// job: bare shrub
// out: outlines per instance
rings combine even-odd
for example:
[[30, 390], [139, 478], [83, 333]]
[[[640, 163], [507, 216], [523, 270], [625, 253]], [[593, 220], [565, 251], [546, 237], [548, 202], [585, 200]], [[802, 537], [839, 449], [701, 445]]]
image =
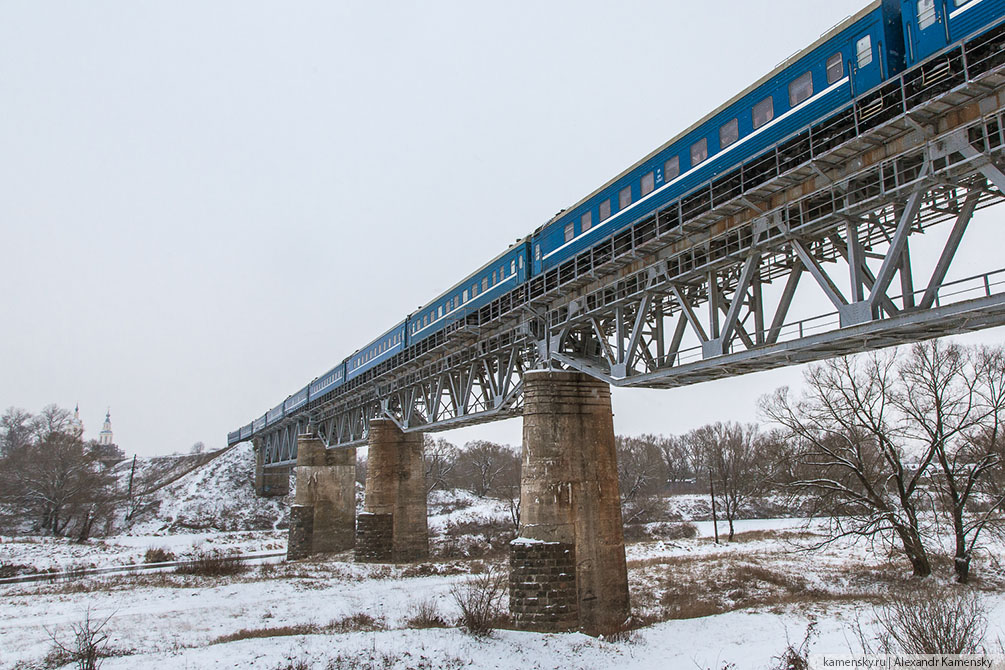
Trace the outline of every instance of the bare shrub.
[[281, 663], [273, 668], [273, 670], [310, 670], [311, 666], [308, 661], [301, 659], [289, 659], [286, 661]]
[[423, 629], [430, 628], [444, 628], [449, 626], [448, 622], [440, 615], [436, 602], [430, 599], [426, 599], [413, 606], [406, 621], [409, 628]]
[[451, 587], [451, 594], [462, 613], [457, 623], [468, 633], [477, 637], [489, 636], [506, 619], [506, 614], [502, 608], [502, 600], [507, 588], [507, 577], [505, 573], [489, 570], [484, 573], [471, 577], [462, 584]]
[[227, 554], [219, 550], [199, 551], [194, 559], [176, 567], [175, 572], [179, 574], [214, 577], [237, 575], [247, 571], [248, 566], [239, 560], [237, 556]]
[[102, 658], [112, 655], [108, 652], [109, 635], [106, 626], [112, 615], [100, 621], [93, 620], [89, 608], [82, 622], [71, 625], [71, 631], [73, 635], [73, 641], [64, 644], [54, 632], [48, 632], [53, 644], [52, 649], [47, 657], [47, 661], [53, 661], [62, 665], [68, 662], [73, 662], [79, 670], [96, 670], [100, 667]]
[[885, 634], [878, 643], [881, 653], [922, 654], [982, 654], [985, 650], [983, 646], [988, 624], [986, 605], [976, 592], [957, 589], [925, 589], [894, 601], [877, 610], [878, 623]]
[[697, 528], [693, 523], [687, 522], [663, 522], [646, 525], [642, 524], [629, 524], [624, 527], [624, 537], [626, 541], [636, 541], [657, 540], [670, 541], [696, 538], [698, 534]]
[[315, 624], [296, 624], [287, 626], [267, 627], [251, 629], [242, 629], [233, 633], [217, 637], [210, 642], [210, 645], [226, 643], [242, 640], [250, 639], [317, 634], [321, 632], [321, 628]]
[[810, 668], [809, 661], [809, 650], [812, 638], [816, 635], [816, 623], [810, 623], [807, 628], [802, 642], [796, 645], [787, 639], [787, 644], [786, 648], [779, 656], [773, 657], [774, 663], [769, 670], [807, 670]]
[[387, 626], [384, 617], [373, 617], [372, 615], [362, 612], [359, 612], [331, 621], [326, 628], [327, 632], [339, 633], [360, 632], [371, 632], [375, 631], [386, 630]]
[[172, 561], [175, 559], [175, 555], [166, 549], [161, 547], [150, 547], [145, 552], [143, 561], [145, 564]]

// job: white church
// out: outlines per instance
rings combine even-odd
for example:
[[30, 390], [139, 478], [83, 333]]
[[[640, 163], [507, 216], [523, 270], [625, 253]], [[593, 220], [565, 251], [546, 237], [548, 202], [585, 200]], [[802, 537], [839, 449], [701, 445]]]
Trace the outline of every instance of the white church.
[[[110, 417], [110, 407], [106, 412], [105, 420], [98, 438], [98, 444], [105, 446], [114, 445], [114, 440]], [[79, 414], [79, 402], [75, 408], [72, 423], [82, 436], [84, 430], [84, 426]]]

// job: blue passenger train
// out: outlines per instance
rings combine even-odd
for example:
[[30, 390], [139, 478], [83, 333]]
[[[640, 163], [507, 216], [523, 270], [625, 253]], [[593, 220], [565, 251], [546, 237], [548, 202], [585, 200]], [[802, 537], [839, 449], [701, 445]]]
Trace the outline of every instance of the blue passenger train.
[[982, 60], [979, 66], [988, 69], [1005, 64], [1005, 0], [878, 0], [844, 21], [732, 99], [552, 219], [297, 392], [258, 419], [227, 436], [230, 444], [246, 439], [302, 409], [393, 368], [441, 343], [446, 331], [463, 326], [470, 317], [508, 300], [515, 305], [526, 299], [519, 290], [541, 293], [533, 285], [585, 254], [608, 245], [614, 254], [618, 233], [658, 215], [660, 225], [677, 226], [712, 207], [807, 161], [812, 154], [837, 146], [868, 124], [881, 124], [895, 107], [885, 83], [903, 73], [905, 105], [945, 89], [959, 68], [961, 42]]

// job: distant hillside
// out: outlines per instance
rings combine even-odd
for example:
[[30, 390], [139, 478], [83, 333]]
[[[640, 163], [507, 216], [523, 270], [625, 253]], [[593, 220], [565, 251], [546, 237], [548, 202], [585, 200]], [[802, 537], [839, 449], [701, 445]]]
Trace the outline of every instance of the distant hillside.
[[[284, 527], [287, 523], [289, 503], [287, 498], [258, 498], [254, 492], [254, 454], [250, 443], [242, 443], [228, 450], [211, 454], [137, 459], [133, 487], [139, 493], [140, 511], [123, 524], [121, 532], [132, 534], [149, 534], [166, 532], [256, 530]], [[132, 460], [117, 464], [115, 469], [122, 491], [126, 490]]]

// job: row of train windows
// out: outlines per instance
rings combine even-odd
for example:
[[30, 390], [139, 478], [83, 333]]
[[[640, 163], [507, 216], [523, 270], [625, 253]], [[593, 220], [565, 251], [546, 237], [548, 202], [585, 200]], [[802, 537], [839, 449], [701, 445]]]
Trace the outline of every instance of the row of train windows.
[[401, 333], [395, 333], [386, 340], [380, 343], [374, 345], [368, 350], [357, 357], [357, 361], [354, 367], [358, 367], [385, 352], [391, 347], [401, 343]]
[[[812, 72], [807, 71], [794, 79], [788, 86], [790, 108], [794, 108], [814, 96]], [[753, 106], [751, 113], [753, 130], [757, 130], [774, 119], [774, 100], [772, 96], [767, 96]], [[839, 51], [826, 60], [826, 81], [829, 86], [839, 81], [844, 75], [844, 57]], [[739, 140], [739, 127], [738, 118], [732, 118], [719, 127], [720, 150], [730, 146]], [[873, 59], [871, 37], [867, 35], [856, 42], [856, 63], [860, 69], [870, 64]], [[695, 167], [709, 158], [708, 139], [702, 138], [690, 146], [690, 166]], [[666, 184], [679, 176], [681, 172], [679, 156], [674, 156], [663, 163], [663, 180]], [[640, 197], [645, 197], [655, 189], [655, 174], [651, 171], [642, 176], [640, 186]], [[632, 203], [631, 186], [626, 186], [618, 192], [618, 211], [623, 210]], [[605, 199], [599, 203], [599, 222], [611, 217], [611, 199]], [[587, 211], [580, 216], [580, 234], [592, 229], [592, 211]], [[576, 237], [574, 222], [569, 222], [564, 229], [564, 241], [569, 242]], [[535, 248], [535, 258], [540, 261], [540, 248]]]
[[478, 282], [474, 283], [469, 289], [465, 289], [459, 294], [451, 297], [444, 303], [413, 321], [409, 330], [413, 334], [434, 320], [448, 314], [475, 297], [507, 278], [516, 274], [518, 266], [521, 270], [524, 266], [524, 260], [521, 256], [516, 259], [511, 259], [508, 267], [504, 264], [493, 270], [491, 276], [487, 275]]

